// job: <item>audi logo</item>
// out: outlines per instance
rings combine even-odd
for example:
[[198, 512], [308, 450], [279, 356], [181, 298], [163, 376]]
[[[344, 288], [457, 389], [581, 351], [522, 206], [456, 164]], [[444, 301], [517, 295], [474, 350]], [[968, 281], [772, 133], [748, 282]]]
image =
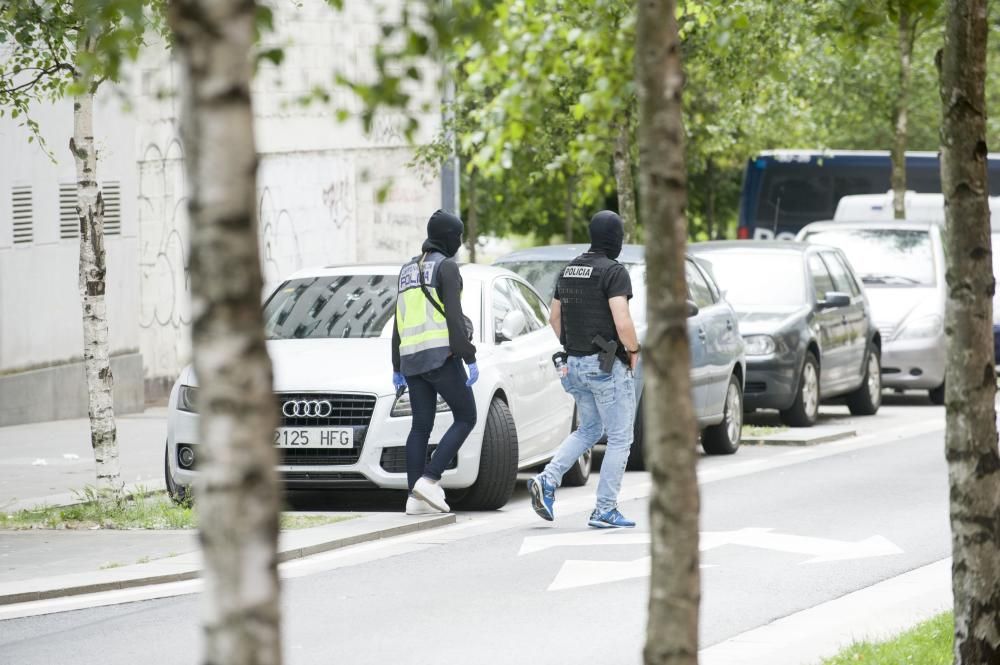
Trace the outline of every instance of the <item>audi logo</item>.
[[290, 400], [284, 402], [282, 406], [282, 412], [285, 417], [317, 417], [324, 418], [329, 417], [332, 413], [333, 407], [329, 400]]

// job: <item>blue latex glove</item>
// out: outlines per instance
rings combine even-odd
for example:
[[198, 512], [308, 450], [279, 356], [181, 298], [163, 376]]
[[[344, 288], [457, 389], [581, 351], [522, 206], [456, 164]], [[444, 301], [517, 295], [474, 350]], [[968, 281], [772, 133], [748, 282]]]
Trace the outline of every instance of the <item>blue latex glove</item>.
[[393, 385], [397, 392], [402, 388], [408, 386], [405, 378], [401, 373], [397, 372], [393, 372], [392, 379]]
[[471, 387], [475, 383], [476, 383], [479, 377], [479, 372], [478, 367], [476, 363], [468, 364], [468, 369], [469, 377], [466, 383], [467, 386]]

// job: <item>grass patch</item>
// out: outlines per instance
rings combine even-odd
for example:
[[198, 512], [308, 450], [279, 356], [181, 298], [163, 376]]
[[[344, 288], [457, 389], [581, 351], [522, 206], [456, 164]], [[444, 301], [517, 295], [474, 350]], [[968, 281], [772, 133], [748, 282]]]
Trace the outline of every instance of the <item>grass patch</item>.
[[[175, 504], [164, 492], [148, 493], [140, 490], [133, 495], [117, 499], [102, 496], [97, 490], [88, 487], [78, 495], [79, 504], [62, 507], [47, 507], [19, 511], [11, 514], [0, 512], [0, 529], [16, 530], [39, 529], [115, 529], [178, 530], [197, 528], [197, 511], [192, 503]], [[358, 517], [357, 515], [303, 515], [292, 513], [282, 513], [279, 527], [284, 530], [300, 529], [328, 525]]]
[[785, 426], [768, 426], [744, 425], [742, 432], [742, 437], [752, 437], [757, 438], [769, 436], [786, 432], [790, 429]]
[[290, 530], [317, 527], [336, 523], [352, 519], [358, 517], [358, 515], [302, 515], [290, 513], [282, 513], [280, 521], [280, 528], [283, 530]]
[[89, 487], [77, 495], [81, 503], [69, 506], [23, 510], [12, 514], [0, 514], [0, 528], [20, 530], [27, 529], [91, 529], [95, 528], [110, 529], [190, 529], [196, 526], [195, 514], [191, 505], [177, 505], [164, 493], [147, 493], [140, 490], [132, 495], [116, 499], [101, 495], [97, 490]]
[[124, 566], [124, 564], [119, 562], [108, 562], [100, 566], [100, 570], [104, 570], [116, 568]]
[[924, 665], [951, 665], [953, 657], [952, 653], [954, 624], [952, 612], [946, 612], [910, 630], [887, 642], [879, 643], [862, 642], [852, 645], [833, 658], [823, 661], [823, 665], [856, 665], [860, 663], [868, 665], [898, 665], [903, 664]]

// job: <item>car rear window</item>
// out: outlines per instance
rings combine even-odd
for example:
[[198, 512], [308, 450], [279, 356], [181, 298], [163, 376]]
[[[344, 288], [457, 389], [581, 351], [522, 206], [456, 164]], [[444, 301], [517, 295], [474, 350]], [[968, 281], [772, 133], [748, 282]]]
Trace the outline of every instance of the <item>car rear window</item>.
[[935, 285], [935, 260], [929, 232], [922, 229], [837, 229], [832, 228], [808, 232], [804, 237], [806, 241], [840, 248], [866, 286], [881, 287], [929, 287]]
[[395, 275], [372, 275], [368, 274], [313, 277], [288, 281], [280, 286], [268, 301], [264, 309], [265, 332], [268, 339], [364, 338], [379, 336], [394, 313], [397, 291], [397, 279]]
[[801, 305], [806, 302], [806, 294], [802, 258], [798, 252], [745, 250], [716, 250], [697, 254], [700, 259], [711, 264], [711, 271], [726, 300], [734, 306], [788, 307]]

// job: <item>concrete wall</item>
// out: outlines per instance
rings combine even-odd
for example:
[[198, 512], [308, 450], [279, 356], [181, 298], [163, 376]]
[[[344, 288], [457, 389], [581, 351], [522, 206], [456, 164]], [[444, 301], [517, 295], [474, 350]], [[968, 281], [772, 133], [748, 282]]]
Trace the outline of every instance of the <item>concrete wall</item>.
[[[82, 418], [88, 415], [88, 395], [83, 361], [77, 361], [35, 370], [0, 376], [0, 426], [5, 426], [69, 418]], [[114, 407], [116, 413], [132, 413], [143, 410], [144, 400], [142, 374], [142, 357], [136, 352], [111, 357], [111, 364], [114, 381]]]
[[[368, 0], [348, 0], [342, 13], [331, 9], [325, 0], [304, 0], [298, 3], [273, 3], [276, 31], [269, 39], [286, 50], [283, 65], [262, 64], [254, 85], [255, 129], [260, 160], [257, 200], [263, 271], [266, 283], [272, 286], [290, 273], [307, 266], [366, 261], [402, 262], [418, 251], [428, 216], [441, 205], [438, 174], [417, 171], [410, 166], [414, 152], [404, 135], [400, 116], [378, 116], [370, 133], [363, 132], [358, 101], [346, 90], [334, 91], [331, 103], [306, 107], [296, 102], [316, 85], [331, 86], [335, 75], [373, 76], [372, 51], [382, 37], [380, 21], [390, 19], [403, 1], [385, 3], [390, 9], [381, 16]], [[129, 395], [144, 381], [147, 399], [162, 396], [190, 358], [189, 240], [183, 146], [179, 139], [178, 70], [164, 44], [151, 44], [128, 72], [122, 88], [132, 105], [128, 113], [108, 86], [95, 110], [95, 135], [99, 149], [99, 179], [122, 182], [122, 230], [107, 240], [109, 321], [112, 351], [121, 356], [138, 351], [142, 363], [131, 360], [115, 372], [117, 384]], [[49, 380], [75, 376], [74, 362], [82, 356], [82, 331], [77, 290], [77, 240], [59, 240], [59, 183], [73, 181], [75, 168], [66, 148], [72, 127], [71, 101], [37, 107], [35, 113], [57, 162], [53, 163], [9, 117], [0, 119], [0, 391], [0, 400], [13, 395], [8, 385], [50, 396]], [[13, 244], [11, 188], [21, 185], [33, 186], [36, 238], [29, 244]], [[440, 115], [434, 65], [429, 65], [414, 108], [426, 103], [416, 141], [427, 142], [438, 132]], [[63, 365], [69, 374], [53, 370], [21, 377], [25, 371]], [[348, 111], [345, 123], [334, 119], [338, 108]]]

